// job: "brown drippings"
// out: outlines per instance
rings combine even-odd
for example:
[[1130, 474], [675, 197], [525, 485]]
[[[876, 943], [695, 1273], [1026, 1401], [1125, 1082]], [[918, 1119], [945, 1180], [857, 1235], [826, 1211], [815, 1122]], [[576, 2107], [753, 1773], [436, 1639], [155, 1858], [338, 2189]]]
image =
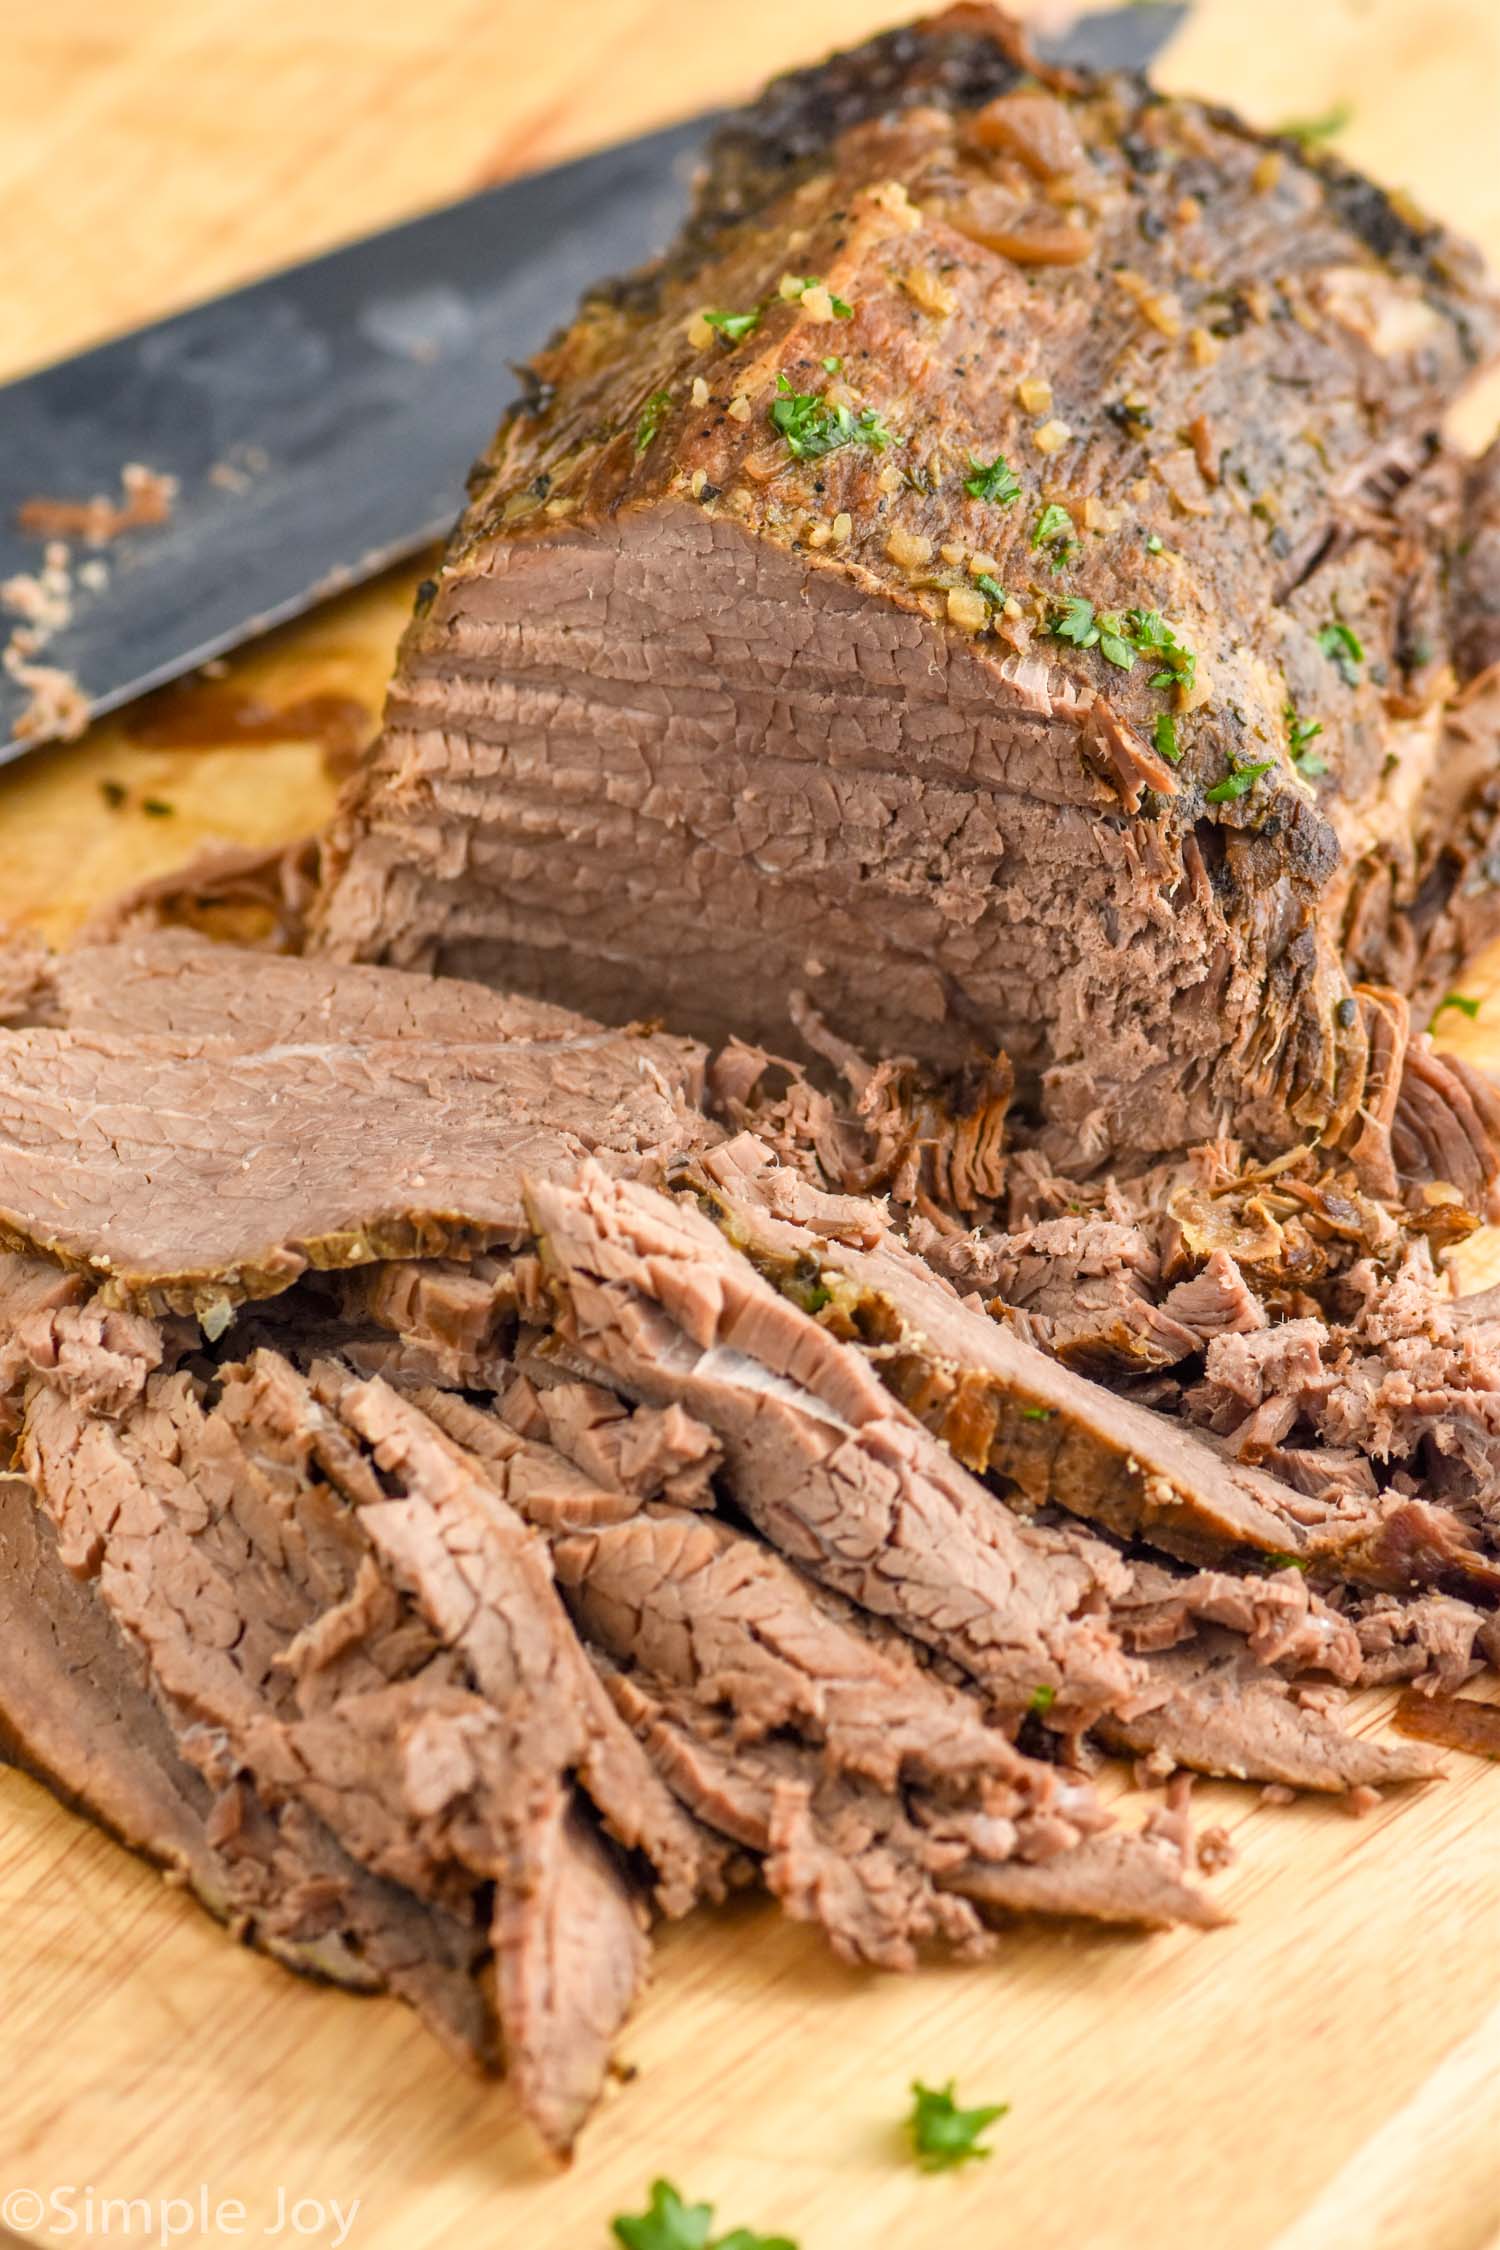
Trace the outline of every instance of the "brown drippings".
[[1402, 1695], [1393, 1718], [1397, 1731], [1416, 1738], [1490, 1759], [1500, 1759], [1500, 1706], [1484, 1703], [1469, 1697], [1424, 1694], [1409, 1690]]
[[36, 496], [23, 502], [16, 512], [16, 526], [23, 534], [50, 539], [79, 538], [89, 545], [104, 545], [128, 530], [163, 524], [169, 520], [177, 489], [176, 479], [132, 462], [121, 471], [122, 498], [117, 502], [102, 493], [82, 501]]
[[225, 684], [189, 682], [148, 697], [125, 718], [125, 730], [133, 741], [150, 747], [195, 749], [304, 740], [320, 742], [330, 775], [339, 779], [354, 768], [373, 731], [374, 716], [358, 698], [335, 692], [314, 693], [275, 705], [250, 690]]

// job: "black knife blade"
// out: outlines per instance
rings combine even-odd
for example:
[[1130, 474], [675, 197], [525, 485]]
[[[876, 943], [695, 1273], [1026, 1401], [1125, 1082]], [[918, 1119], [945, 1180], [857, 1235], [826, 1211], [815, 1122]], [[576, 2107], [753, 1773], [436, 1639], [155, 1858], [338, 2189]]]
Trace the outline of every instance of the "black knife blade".
[[[73, 581], [70, 617], [30, 656], [22, 642], [0, 674], [0, 765], [63, 729], [37, 723], [26, 664], [53, 666], [72, 678], [95, 718], [438, 539], [457, 513], [465, 470], [492, 434], [506, 390], [507, 366], [540, 345], [598, 276], [631, 270], [669, 240], [687, 209], [692, 169], [718, 117], [707, 115], [493, 188], [138, 330], [0, 388], [0, 580], [38, 571], [43, 542], [17, 528], [25, 500], [119, 492], [123, 466], [136, 462], [175, 479], [178, 494], [166, 523], [118, 536], [98, 557], [106, 569]], [[1039, 43], [1051, 59], [1103, 68], [1145, 69], [1188, 13], [1170, 0], [1136, 0]]]

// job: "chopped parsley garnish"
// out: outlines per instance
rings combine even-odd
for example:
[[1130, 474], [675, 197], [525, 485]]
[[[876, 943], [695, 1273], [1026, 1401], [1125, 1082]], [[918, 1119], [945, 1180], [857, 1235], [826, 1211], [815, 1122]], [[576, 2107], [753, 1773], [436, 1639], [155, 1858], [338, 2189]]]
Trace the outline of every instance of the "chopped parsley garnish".
[[[1002, 452], [987, 466], [970, 454], [971, 475], [964, 480], [964, 490], [973, 498], [1003, 506], [1012, 505], [1020, 496], [1022, 488]], [[1071, 519], [1066, 527], [1071, 531]]]
[[833, 406], [817, 395], [796, 392], [784, 374], [778, 376], [778, 396], [769, 408], [769, 419], [797, 459], [816, 459], [853, 442], [883, 449], [893, 438], [873, 409], [865, 409], [856, 417], [845, 403]]
[[1032, 1405], [1020, 1408], [1020, 1418], [1028, 1420], [1044, 1421], [1052, 1418], [1054, 1410], [1045, 1407]]
[[1481, 1005], [1480, 997], [1467, 996], [1457, 992], [1448, 992], [1433, 1011], [1430, 1021], [1434, 1024], [1445, 1009], [1456, 1008], [1471, 1021], [1477, 1018]]
[[1275, 1568], [1291, 1568], [1307, 1574], [1311, 1566], [1307, 1559], [1289, 1553], [1269, 1552], [1263, 1558], [1268, 1567]]
[[637, 454], [643, 453], [652, 443], [671, 404], [670, 394], [664, 390], [657, 390], [649, 396], [642, 409], [636, 426], [635, 447]]
[[1151, 531], [1145, 535], [1144, 543], [1146, 551], [1154, 556], [1164, 551], [1165, 543], [1157, 532]]
[[[787, 277], [782, 286], [782, 294], [789, 299], [824, 285], [818, 277]], [[847, 321], [853, 317], [853, 307], [840, 297], [830, 293], [830, 301], [834, 318]]]
[[1100, 636], [1093, 604], [1082, 597], [1073, 597], [1066, 602], [1062, 612], [1050, 628], [1053, 636], [1070, 642], [1081, 650], [1090, 648], [1098, 643]]
[[1170, 713], [1163, 712], [1157, 715], [1153, 730], [1153, 746], [1157, 754], [1173, 766], [1179, 764], [1184, 753], [1178, 741], [1175, 721]]
[[1305, 148], [1330, 140], [1346, 129], [1353, 120], [1354, 112], [1348, 101], [1340, 101], [1324, 114], [1304, 120], [1293, 119], [1284, 122], [1274, 129], [1280, 137], [1294, 140]]
[[1028, 1708], [1030, 1712], [1044, 1716], [1053, 1706], [1056, 1700], [1056, 1689], [1049, 1684], [1041, 1684], [1035, 1688], [1029, 1700]]
[[1275, 760], [1269, 760], [1264, 762], [1235, 767], [1220, 781], [1204, 792], [1204, 802], [1217, 804], [1238, 800], [1248, 794], [1258, 780], [1274, 768]]
[[708, 325], [716, 330], [730, 343], [737, 342], [755, 331], [761, 320], [763, 308], [757, 307], [748, 312], [736, 313], [720, 310], [706, 310], [702, 317]]
[[907, 2124], [919, 2168], [932, 2172], [956, 2168], [969, 2161], [989, 2158], [993, 2150], [980, 2145], [980, 2134], [1009, 2112], [1009, 2103], [965, 2109], [956, 2106], [953, 2080], [945, 2088], [936, 2090], [925, 2087], [920, 2081], [912, 2083], [913, 2105]]
[[1324, 732], [1320, 720], [1301, 720], [1292, 704], [1285, 706], [1284, 714], [1288, 727], [1290, 749], [1292, 760], [1298, 771], [1306, 777], [1314, 778], [1328, 772], [1326, 761], [1311, 751], [1310, 744]]
[[1197, 653], [1185, 645], [1158, 611], [1133, 609], [1126, 613], [1124, 624], [1129, 641], [1142, 656], [1160, 658], [1163, 667], [1152, 676], [1150, 684], [1157, 688], [1176, 687], [1190, 693], [1196, 684]]
[[1003, 607], [1008, 598], [1007, 590], [989, 573], [980, 573], [973, 582], [977, 589], [997, 608]]
[[1359, 638], [1350, 626], [1341, 619], [1333, 618], [1317, 633], [1319, 651], [1335, 665], [1346, 684], [1352, 687], [1359, 685], [1365, 650]]
[[649, 2210], [637, 2216], [619, 2215], [612, 2221], [612, 2233], [623, 2250], [797, 2250], [797, 2245], [784, 2236], [765, 2236], [743, 2227], [710, 2240], [714, 2207], [704, 2204], [686, 2206], [674, 2184], [659, 2179], [651, 2185]]
[[1076, 527], [1068, 509], [1054, 502], [1043, 507], [1038, 516], [1030, 544], [1034, 550], [1061, 540], [1071, 542], [1076, 539]]
[[1196, 655], [1181, 642], [1158, 612], [1133, 609], [1123, 614], [1096, 611], [1092, 603], [1078, 596], [1065, 601], [1062, 611], [1049, 630], [1082, 650], [1097, 647], [1106, 660], [1125, 672], [1133, 670], [1138, 656], [1164, 658], [1167, 666], [1152, 676], [1152, 687], [1193, 687], [1196, 674]]
[[828, 355], [821, 360], [824, 370], [832, 374], [836, 374], [842, 371], [844, 363], [842, 357], [835, 355]]

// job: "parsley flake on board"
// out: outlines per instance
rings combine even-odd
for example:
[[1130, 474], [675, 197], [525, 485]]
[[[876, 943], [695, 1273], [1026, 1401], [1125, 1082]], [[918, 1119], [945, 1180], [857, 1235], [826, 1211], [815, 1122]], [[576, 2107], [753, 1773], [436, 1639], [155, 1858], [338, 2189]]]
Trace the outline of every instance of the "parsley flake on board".
[[1456, 992], [1446, 993], [1433, 1011], [1430, 1022], [1435, 1024], [1438, 1018], [1446, 1009], [1455, 1008], [1471, 1021], [1476, 1019], [1480, 1011], [1481, 1001], [1479, 997], [1469, 996]]
[[1270, 761], [1235, 767], [1221, 780], [1204, 792], [1204, 802], [1216, 804], [1234, 801], [1246, 796], [1260, 778], [1274, 768], [1275, 760]]
[[1004, 506], [1012, 505], [1020, 496], [1022, 488], [1002, 452], [989, 464], [981, 463], [973, 454], [969, 456], [971, 473], [964, 481], [964, 488], [970, 497]]
[[638, 455], [644, 452], [652, 443], [671, 404], [670, 394], [664, 390], [657, 390], [650, 395], [642, 408], [636, 427], [635, 448]]
[[755, 331], [761, 320], [763, 308], [757, 307], [748, 312], [736, 313], [720, 310], [706, 310], [702, 317], [708, 325], [716, 330], [729, 342], [737, 342]]
[[1354, 687], [1359, 685], [1365, 657], [1363, 644], [1350, 626], [1336, 616], [1321, 628], [1317, 636], [1317, 644], [1322, 654], [1333, 663], [1347, 685]]
[[1009, 2103], [965, 2109], [957, 2107], [953, 2080], [943, 2089], [929, 2089], [919, 2081], [912, 2083], [913, 2107], [906, 2122], [919, 2168], [933, 2172], [959, 2167], [969, 2161], [986, 2159], [994, 2152], [978, 2143], [981, 2133], [1009, 2112]]
[[686, 2206], [673, 2183], [659, 2179], [651, 2185], [649, 2209], [640, 2216], [620, 2215], [612, 2221], [612, 2233], [623, 2250], [797, 2250], [797, 2245], [785, 2236], [764, 2236], [744, 2227], [710, 2240], [713, 2210], [708, 2204]]
[[894, 440], [879, 415], [867, 408], [856, 417], [846, 404], [831, 405], [819, 395], [796, 392], [784, 374], [778, 376], [778, 395], [769, 409], [769, 420], [797, 459], [816, 459], [854, 442], [882, 449]]

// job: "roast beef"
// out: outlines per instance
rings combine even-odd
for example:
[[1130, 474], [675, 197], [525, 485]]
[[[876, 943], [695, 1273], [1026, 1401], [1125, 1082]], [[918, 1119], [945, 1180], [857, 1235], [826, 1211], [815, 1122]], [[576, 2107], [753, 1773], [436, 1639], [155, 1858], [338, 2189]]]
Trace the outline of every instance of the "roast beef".
[[263, 957], [169, 936], [61, 958], [53, 997], [59, 1021], [0, 1031], [0, 1236], [96, 1276], [114, 1301], [216, 1312], [222, 1324], [232, 1300], [275, 1293], [309, 1265], [341, 1267], [460, 1244], [475, 1251], [523, 1236], [521, 1174], [569, 1176], [583, 1153], [653, 1176], [704, 1133], [691, 1102], [701, 1078], [701, 1053], [688, 1041], [634, 1029], [616, 1033], [535, 1003], [502, 1001], [481, 988]]
[[471, 481], [471, 503], [407, 633], [380, 743], [328, 843], [316, 941], [336, 955], [426, 964], [519, 986], [620, 1021], [651, 1007], [715, 1040], [736, 1033], [786, 1052], [794, 988], [866, 1052], [947, 1067], [1008, 1054], [1024, 1111], [1066, 1169], [1179, 1148], [1232, 1122], [1272, 1145], [1355, 1119], [1366, 1045], [1340, 962], [1353, 871], [1411, 865], [1410, 808], [1436, 755], [1448, 630], [1440, 584], [1460, 531], [1462, 471], [1435, 439], [1444, 410], [1495, 347], [1497, 310], [1470, 252], [1342, 166], [1130, 79], [1046, 73], [999, 14], [965, 5], [775, 87], [720, 136], [685, 236], [654, 268], [597, 292], [544, 354]]

